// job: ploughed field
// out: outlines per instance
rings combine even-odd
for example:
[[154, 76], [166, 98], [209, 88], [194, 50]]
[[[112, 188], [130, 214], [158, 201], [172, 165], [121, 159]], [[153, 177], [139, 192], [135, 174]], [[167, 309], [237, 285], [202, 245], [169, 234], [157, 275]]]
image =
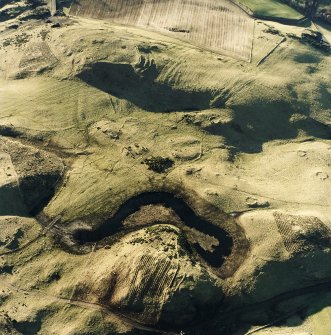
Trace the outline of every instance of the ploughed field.
[[224, 53], [250, 62], [254, 29], [254, 21], [239, 8], [229, 1], [223, 0], [179, 0], [106, 0], [101, 2], [85, 0], [81, 0], [73, 2], [70, 13], [72, 15], [89, 17], [101, 19], [107, 19], [120, 24], [136, 26], [141, 28], [145, 28], [168, 34], [181, 39], [186, 40], [198, 46]]

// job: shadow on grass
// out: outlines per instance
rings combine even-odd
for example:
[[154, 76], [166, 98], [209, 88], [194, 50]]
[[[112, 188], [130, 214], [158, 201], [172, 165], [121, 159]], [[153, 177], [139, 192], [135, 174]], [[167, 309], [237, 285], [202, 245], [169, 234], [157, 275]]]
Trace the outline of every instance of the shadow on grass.
[[3, 22], [9, 20], [14, 19], [23, 13], [27, 10], [30, 8], [27, 6], [17, 6], [12, 8], [1, 10], [1, 8], [7, 3], [10, 4], [15, 1], [5, 1], [4, 0], [5, 4], [2, 4], [2, 2], [0, 2], [0, 22]]
[[0, 216], [26, 216], [28, 211], [27, 210], [20, 192], [18, 188], [13, 185], [5, 185], [7, 186], [2, 186], [0, 189]]
[[[210, 124], [202, 128], [211, 134], [224, 137], [228, 145], [238, 151], [253, 153], [261, 152], [263, 144], [269, 141], [280, 139], [284, 140], [296, 138], [299, 134], [305, 133], [306, 137], [313, 137], [323, 139], [331, 139], [331, 126], [309, 117], [310, 111], [308, 106], [296, 104], [296, 96], [290, 102], [280, 99], [272, 100], [268, 98], [254, 101], [244, 105], [237, 105], [229, 106], [233, 111], [233, 119], [229, 123]], [[114, 96], [121, 99], [125, 99], [143, 110], [150, 112], [199, 111], [213, 108], [224, 107], [226, 103], [223, 98], [217, 98], [217, 92], [184, 90], [174, 88], [169, 85], [156, 82], [155, 79], [158, 74], [156, 67], [151, 66], [141, 74], [132, 66], [128, 64], [117, 64], [102, 62], [98, 62], [85, 69], [78, 77], [86, 83]], [[326, 109], [330, 108], [329, 92], [324, 92], [325, 97], [321, 97], [321, 101], [328, 102], [322, 106]], [[318, 61], [319, 59], [312, 58], [308, 61]]]
[[92, 65], [77, 76], [83, 81], [97, 88], [118, 98], [125, 99], [142, 109], [152, 112], [190, 111], [196, 111], [209, 108], [212, 97], [211, 92], [194, 91], [190, 91], [175, 89], [168, 85], [159, 83], [154, 80], [157, 74], [143, 75], [139, 75], [130, 64], [116, 64], [103, 62], [99, 62]]
[[224, 136], [228, 145], [234, 148], [235, 151], [242, 151], [248, 153], [257, 153], [262, 151], [262, 147], [264, 143], [274, 140], [287, 140], [296, 138], [300, 132], [304, 132], [308, 138], [311, 137], [329, 140], [331, 137], [331, 127], [310, 117], [303, 117], [296, 120], [292, 120], [293, 112], [287, 108], [280, 107], [279, 109], [266, 109], [265, 113], [259, 108], [248, 110], [236, 111], [231, 122], [220, 124], [212, 124], [204, 128], [208, 132], [214, 135]]

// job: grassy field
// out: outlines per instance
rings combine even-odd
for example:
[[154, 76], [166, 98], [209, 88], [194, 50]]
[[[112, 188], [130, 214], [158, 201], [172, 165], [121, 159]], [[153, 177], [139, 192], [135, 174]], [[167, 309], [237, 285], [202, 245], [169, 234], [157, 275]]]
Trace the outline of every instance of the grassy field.
[[[168, 35], [149, 29], [117, 24], [104, 20], [75, 17], [54, 30], [47, 22], [32, 22], [17, 29], [5, 30], [0, 49], [0, 252], [15, 251], [0, 259], [0, 334], [41, 334], [74, 335], [147, 334], [147, 330], [135, 331], [136, 324], [124, 323], [112, 310], [144, 325], [162, 320], [164, 325], [191, 324], [200, 311], [212, 311], [204, 302], [224, 297], [220, 311], [247, 305], [249, 310], [229, 318], [228, 323], [261, 326], [300, 309], [301, 318], [307, 317], [300, 301], [286, 300], [267, 309], [264, 304], [252, 311], [251, 305], [331, 278], [330, 259], [330, 248], [320, 236], [331, 223], [330, 115], [331, 105], [330, 76], [331, 58], [297, 39], [305, 28], [273, 22], [256, 21], [251, 63], [204, 50], [175, 37], [175, 32], [168, 31]], [[177, 215], [168, 208], [168, 216], [159, 216], [160, 208], [145, 206], [122, 224], [127, 229], [113, 239], [85, 246], [82, 254], [71, 253], [53, 238], [61, 236], [63, 242], [70, 243], [73, 230], [80, 227], [93, 229], [104, 223], [121, 204], [140, 193], [164, 189], [179, 190], [187, 197], [203, 200], [219, 208], [218, 220], [222, 212], [231, 213], [241, 226], [250, 243], [250, 254], [231, 277], [219, 278], [182, 243], [187, 239], [178, 229], [169, 227], [168, 219]], [[21, 213], [18, 190], [22, 182], [18, 161], [26, 162], [23, 172], [34, 182], [42, 171], [46, 177], [55, 165], [53, 155], [58, 154], [66, 168], [44, 212], [48, 217], [39, 222]], [[222, 312], [208, 315], [196, 334], [219, 333], [233, 335], [233, 331], [222, 330], [224, 316]], [[285, 327], [283, 319], [270, 331], [266, 328], [259, 335], [284, 334], [308, 335], [304, 325], [291, 324]], [[317, 306], [309, 315], [316, 314], [315, 335], [328, 335], [329, 310]], [[172, 159], [174, 165], [163, 173], [156, 173], [144, 162], [157, 157]], [[9, 249], [7, 236], [16, 233], [15, 246]], [[214, 245], [211, 237], [201, 247], [208, 252]], [[211, 215], [210, 206], [197, 210], [200, 216], [207, 212]], [[194, 236], [197, 244], [202, 236], [197, 229]], [[23, 331], [7, 332], [15, 326]], [[45, 236], [39, 233], [45, 226]]]
[[243, 5], [247, 7], [252, 11], [254, 16], [261, 16], [273, 18], [278, 18], [293, 19], [295, 20], [300, 19], [304, 16], [286, 4], [284, 4], [277, 0], [240, 0], [239, 2]]
[[331, 311], [331, 307], [327, 307], [322, 310], [314, 315], [312, 318], [312, 323], [314, 331], [314, 334], [319, 335], [326, 335], [330, 334]]
[[70, 11], [71, 15], [90, 17], [110, 20], [117, 23], [145, 28], [167, 34], [183, 40], [187, 40], [196, 45], [213, 50], [223, 52], [244, 60], [250, 60], [252, 45], [254, 24], [253, 20], [231, 2], [224, 0], [220, 1], [216, 0], [201, 1], [195, 0], [185, 1], [165, 0], [158, 0], [153, 2], [144, 0], [137, 3], [136, 1], [119, 1], [121, 0], [98, 2], [92, 2], [85, 0], [73, 4]]

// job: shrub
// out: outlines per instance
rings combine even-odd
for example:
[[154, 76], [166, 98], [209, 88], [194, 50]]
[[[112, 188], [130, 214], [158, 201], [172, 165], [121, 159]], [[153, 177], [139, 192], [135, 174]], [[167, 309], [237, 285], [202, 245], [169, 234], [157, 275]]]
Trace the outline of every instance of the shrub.
[[159, 173], [163, 173], [167, 170], [173, 166], [174, 162], [169, 158], [165, 158], [158, 156], [156, 157], [151, 157], [144, 160], [143, 163], [147, 165], [149, 169], [154, 171], [155, 172]]

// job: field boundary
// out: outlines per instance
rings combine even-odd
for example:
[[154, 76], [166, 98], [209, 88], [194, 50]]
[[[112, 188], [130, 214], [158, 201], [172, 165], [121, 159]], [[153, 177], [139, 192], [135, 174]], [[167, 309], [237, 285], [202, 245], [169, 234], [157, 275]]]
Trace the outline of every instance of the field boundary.
[[279, 46], [281, 44], [285, 41], [286, 41], [286, 37], [283, 37], [268, 53], [259, 60], [256, 66], [258, 66], [262, 64]]

